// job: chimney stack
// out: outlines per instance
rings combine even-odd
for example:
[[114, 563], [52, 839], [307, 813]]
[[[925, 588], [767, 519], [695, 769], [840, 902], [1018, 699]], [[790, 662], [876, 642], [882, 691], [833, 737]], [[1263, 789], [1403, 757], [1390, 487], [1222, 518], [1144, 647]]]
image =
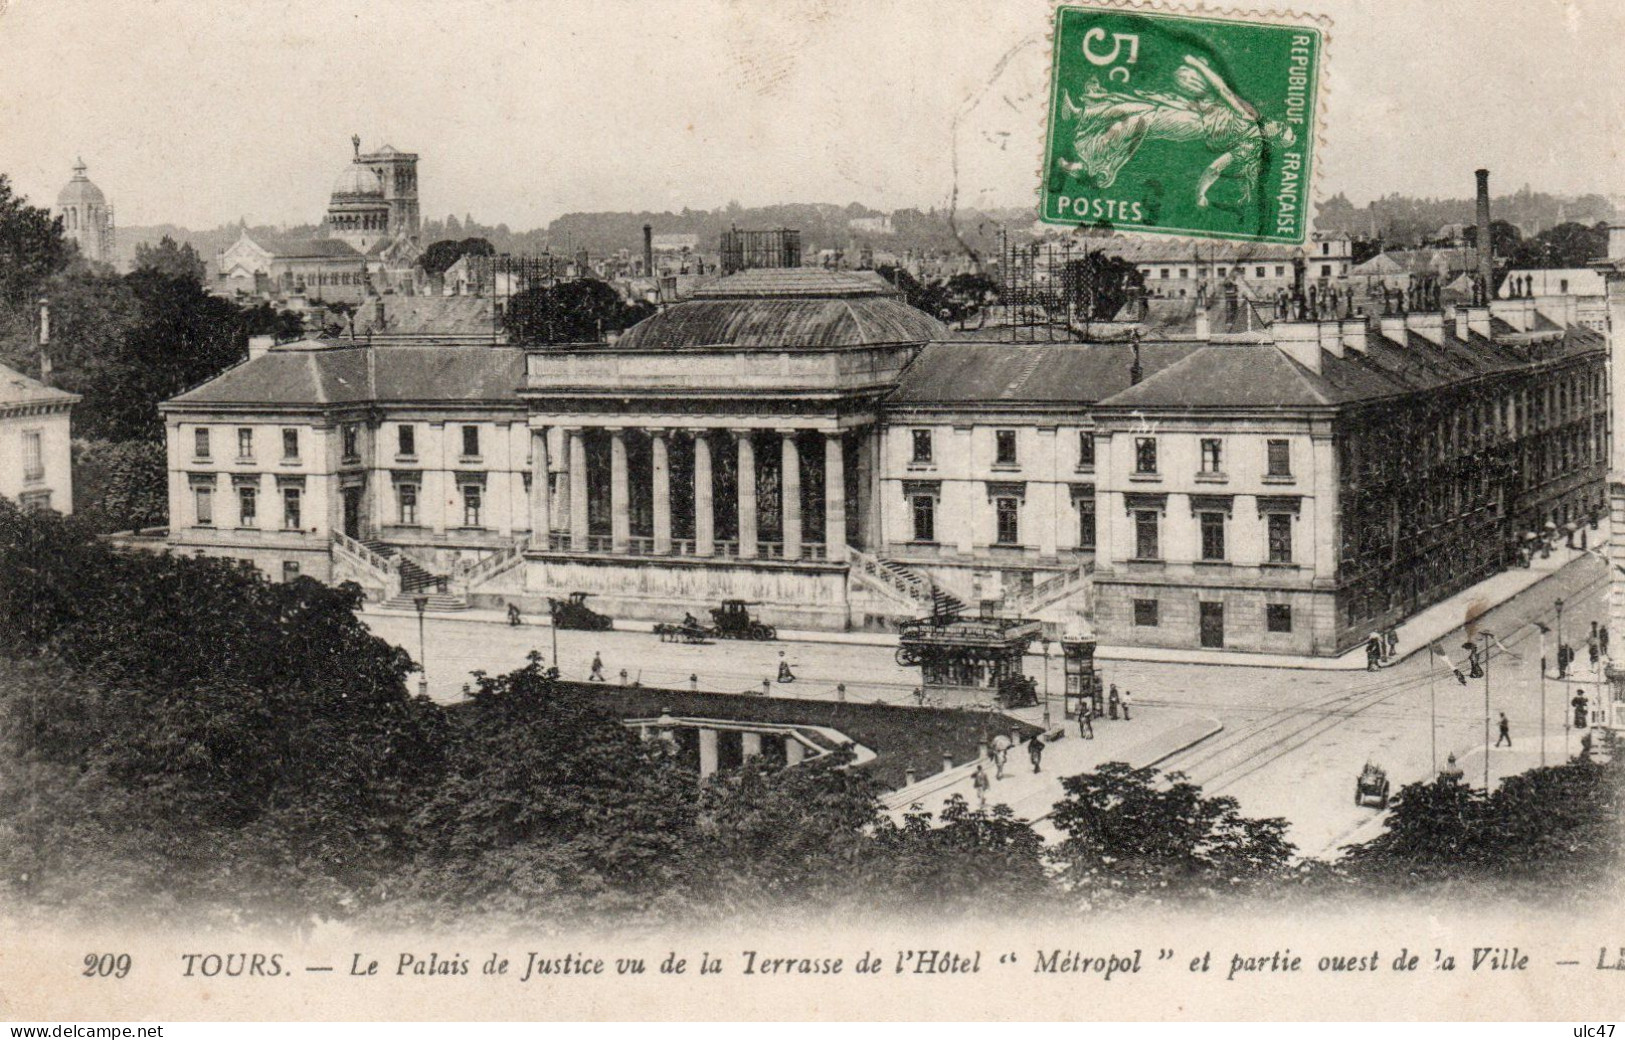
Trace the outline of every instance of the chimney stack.
[[48, 299], [42, 296], [39, 301], [39, 320], [38, 343], [40, 381], [47, 386], [51, 385], [52, 366], [48, 350], [50, 339], [50, 312]]
[[1489, 170], [1479, 168], [1475, 171], [1476, 183], [1476, 200], [1478, 272], [1483, 285], [1486, 300], [1494, 296], [1494, 283], [1493, 244], [1491, 238], [1490, 221]]
[[646, 223], [643, 227], [643, 248], [645, 275], [654, 277], [652, 234], [652, 225]]

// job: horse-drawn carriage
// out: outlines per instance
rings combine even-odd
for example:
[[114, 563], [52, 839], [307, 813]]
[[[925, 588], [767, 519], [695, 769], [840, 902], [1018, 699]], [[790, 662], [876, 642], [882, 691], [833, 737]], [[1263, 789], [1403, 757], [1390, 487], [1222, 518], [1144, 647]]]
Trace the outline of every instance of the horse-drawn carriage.
[[662, 642], [693, 644], [706, 644], [713, 640], [715, 633], [713, 629], [702, 625], [690, 615], [681, 623], [657, 623], [652, 629]]
[[585, 605], [589, 593], [578, 591], [569, 594], [568, 599], [549, 598], [553, 626], [560, 629], [595, 631], [606, 631], [612, 628], [613, 622], [610, 617], [598, 613]]
[[1387, 809], [1390, 797], [1390, 782], [1385, 771], [1373, 763], [1367, 762], [1357, 778], [1355, 802], [1357, 806], [1373, 806], [1379, 809]]

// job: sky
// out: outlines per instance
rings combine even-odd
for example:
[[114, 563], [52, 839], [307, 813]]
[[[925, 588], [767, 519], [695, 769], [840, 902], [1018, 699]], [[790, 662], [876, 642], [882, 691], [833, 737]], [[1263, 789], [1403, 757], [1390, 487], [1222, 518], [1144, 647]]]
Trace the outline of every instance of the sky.
[[[81, 155], [125, 226], [167, 222], [200, 229], [245, 217], [251, 224], [316, 222], [358, 132], [366, 150], [387, 143], [418, 154], [424, 216], [455, 214], [526, 230], [573, 211], [697, 209], [782, 202], [862, 203], [875, 208], [1034, 205], [1043, 131], [1051, 6], [1042, 0], [557, 0], [392, 0], [388, 3], [329, 0], [0, 0], [0, 170], [37, 203], [51, 203]], [[1625, 193], [1620, 140], [1625, 97], [1625, 4], [1613, 0], [1301, 0], [1293, 6], [1331, 19], [1317, 197], [1342, 191], [1358, 204], [1384, 194], [1468, 197], [1475, 167], [1491, 168], [1493, 190]]]

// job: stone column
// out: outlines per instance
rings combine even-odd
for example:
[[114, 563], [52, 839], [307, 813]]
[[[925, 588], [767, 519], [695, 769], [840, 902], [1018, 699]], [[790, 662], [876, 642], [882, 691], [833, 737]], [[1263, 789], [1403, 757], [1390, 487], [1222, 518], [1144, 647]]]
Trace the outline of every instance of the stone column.
[[709, 777], [717, 772], [719, 765], [718, 742], [719, 732], [715, 729], [702, 727], [698, 730], [699, 744], [700, 774], [702, 778]]
[[860, 547], [867, 551], [872, 551], [876, 541], [877, 532], [872, 481], [874, 477], [874, 437], [872, 427], [866, 427], [858, 432], [858, 514], [859, 518], [858, 541]]
[[715, 551], [712, 456], [708, 432], [702, 429], [696, 432], [694, 444], [695, 555], [707, 557], [713, 556]]
[[756, 469], [752, 430], [734, 430], [737, 443], [738, 460], [737, 473], [738, 541], [740, 558], [752, 559], [758, 556], [758, 518]]
[[783, 558], [787, 560], [801, 559], [803, 538], [800, 458], [795, 429], [779, 430], [781, 437], [781, 507], [783, 550]]
[[825, 526], [824, 537], [827, 559], [834, 561], [844, 560], [846, 556], [846, 503], [843, 441], [841, 433], [825, 433], [824, 495], [825, 509]]
[[549, 463], [546, 429], [531, 428], [532, 479], [530, 493], [530, 526], [532, 547], [548, 549], [551, 524], [549, 493]]
[[653, 531], [653, 552], [658, 555], [669, 555], [672, 549], [670, 479], [667, 430], [662, 429], [647, 430], [651, 438], [651, 464]]
[[624, 430], [618, 428], [610, 430], [611, 444], [611, 502], [612, 524], [612, 552], [626, 554], [630, 548], [630, 522], [627, 455]]
[[577, 428], [566, 431], [569, 441], [569, 460], [570, 549], [577, 552], [585, 551], [588, 543], [589, 524], [587, 480], [587, 460], [584, 430]]
[[741, 733], [742, 749], [742, 759], [761, 756], [761, 734], [756, 732], [744, 731]]
[[792, 736], [786, 735], [784, 741], [785, 758], [787, 766], [797, 765], [803, 760], [805, 749], [801, 742]]

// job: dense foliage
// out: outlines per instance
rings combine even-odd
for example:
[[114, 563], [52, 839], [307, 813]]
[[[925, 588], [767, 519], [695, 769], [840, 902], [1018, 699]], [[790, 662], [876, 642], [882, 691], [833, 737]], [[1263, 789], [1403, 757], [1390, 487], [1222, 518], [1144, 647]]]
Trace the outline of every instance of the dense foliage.
[[543, 343], [599, 342], [608, 334], [621, 331], [653, 314], [655, 307], [646, 303], [627, 303], [609, 283], [593, 278], [584, 278], [548, 286], [534, 286], [511, 298], [504, 318], [507, 330], [518, 343]]

